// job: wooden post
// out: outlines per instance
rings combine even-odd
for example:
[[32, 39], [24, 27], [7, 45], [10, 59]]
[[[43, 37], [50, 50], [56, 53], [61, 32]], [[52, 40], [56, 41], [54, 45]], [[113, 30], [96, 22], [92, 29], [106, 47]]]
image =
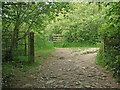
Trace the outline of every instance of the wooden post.
[[29, 63], [34, 63], [34, 32], [29, 32], [28, 39], [29, 40], [28, 47], [29, 51], [28, 49], [28, 55]]
[[25, 56], [27, 56], [27, 48], [26, 39], [26, 35], [24, 39], [25, 47]]
[[102, 48], [104, 54], [105, 50], [105, 47], [104, 38], [102, 42], [103, 46], [103, 50]]

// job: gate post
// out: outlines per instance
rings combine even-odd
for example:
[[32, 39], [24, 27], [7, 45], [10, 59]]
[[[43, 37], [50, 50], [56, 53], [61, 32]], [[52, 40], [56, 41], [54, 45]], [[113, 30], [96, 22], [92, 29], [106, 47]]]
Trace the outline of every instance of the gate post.
[[28, 37], [28, 59], [29, 63], [34, 63], [34, 32], [29, 32]]

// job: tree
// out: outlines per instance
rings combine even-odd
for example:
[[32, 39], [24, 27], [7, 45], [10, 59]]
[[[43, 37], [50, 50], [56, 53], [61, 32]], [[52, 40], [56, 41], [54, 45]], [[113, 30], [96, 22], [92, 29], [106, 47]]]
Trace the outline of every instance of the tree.
[[98, 31], [99, 25], [103, 23], [103, 18], [101, 17], [102, 13], [103, 12], [99, 12], [99, 7], [95, 4], [97, 3], [90, 3], [92, 4], [86, 3], [70, 3], [70, 6], [74, 9], [69, 12], [64, 11], [64, 10], [60, 13], [58, 15], [54, 21], [50, 21], [52, 22], [47, 26], [46, 30], [48, 34], [49, 31], [49, 34], [55, 33], [58, 34], [63, 34], [64, 38], [64, 42], [69, 42], [69, 43], [73, 42], [78, 43], [87, 43], [96, 44], [98, 40]]
[[102, 26], [100, 30], [100, 33], [101, 39], [103, 42], [103, 46], [101, 47], [104, 47], [100, 49], [100, 53], [98, 55], [98, 62], [102, 62], [103, 63], [98, 63], [101, 65], [105, 67], [109, 70], [113, 72], [114, 76], [116, 76], [120, 81], [120, 68], [119, 70], [120, 64], [120, 51], [119, 53], [120, 49], [120, 2], [116, 2], [112, 3], [108, 3], [107, 8], [108, 6], [108, 10], [105, 15], [105, 22]]
[[[43, 21], [44, 23], [44, 17], [45, 19], [46, 15], [50, 18], [47, 19], [50, 20], [54, 18], [55, 16], [54, 12], [55, 14], [56, 12], [56, 14], [62, 10], [62, 8], [63, 8], [67, 7], [69, 3], [62, 3], [62, 6], [61, 3], [51, 2], [38, 2], [40, 3], [34, 2], [19, 2], [15, 3], [11, 2], [3, 2], [2, 5], [2, 11], [3, 27], [3, 35], [7, 33], [5, 32], [13, 31], [11, 40], [10, 47], [7, 52], [7, 55], [5, 55], [9, 58], [13, 56], [13, 49], [14, 49], [16, 45], [17, 47], [17, 42], [22, 39], [27, 35], [28, 35], [28, 32], [33, 29], [35, 31], [36, 29], [34, 27], [42, 26]], [[22, 36], [18, 37], [20, 31], [25, 31], [25, 34]], [[67, 8], [66, 10], [68, 10]]]

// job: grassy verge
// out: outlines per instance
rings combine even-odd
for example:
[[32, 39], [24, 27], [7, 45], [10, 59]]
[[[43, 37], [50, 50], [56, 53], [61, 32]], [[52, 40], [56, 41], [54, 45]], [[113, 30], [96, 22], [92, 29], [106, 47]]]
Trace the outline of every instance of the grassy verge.
[[58, 47], [67, 48], [89, 48], [100, 47], [101, 44], [100, 43], [96, 44], [84, 43], [71, 43], [65, 42], [67, 43], [63, 43], [59, 42], [61, 43], [54, 43], [54, 47]]
[[119, 67], [120, 63], [119, 65], [120, 56], [118, 54], [118, 56], [113, 52], [111, 50], [111, 52], [108, 50], [106, 51], [110, 53], [106, 53], [102, 51], [102, 49], [101, 47], [97, 55], [96, 60], [96, 64], [101, 66], [107, 70], [108, 71], [112, 73], [113, 74], [113, 78], [114, 76], [119, 83], [120, 83], [120, 71]]
[[96, 64], [101, 66], [104, 67], [105, 67], [105, 64], [104, 53], [103, 53], [101, 48], [100, 47], [98, 54], [97, 52], [96, 60]]
[[41, 49], [35, 52], [35, 62], [33, 64], [29, 64], [28, 61], [28, 57], [26, 56], [21, 56], [17, 58], [19, 59], [11, 62], [3, 63], [2, 67], [3, 81], [3, 87], [10, 87], [10, 83], [12, 83], [12, 78], [14, 78], [16, 76], [19, 78], [26, 75], [26, 72], [28, 72], [35, 69], [35, 67], [36, 67], [42, 64], [47, 58], [54, 50], [53, 48], [49, 48], [45, 49]]
[[[27, 71], [27, 70], [35, 67], [41, 64], [42, 64], [43, 60], [44, 59], [45, 59], [51, 54], [54, 49], [42, 49], [42, 50], [35, 52], [35, 62], [33, 64], [29, 64], [28, 61], [28, 57], [26, 56], [20, 56], [19, 55], [18, 60], [13, 61], [9, 62], [3, 64], [3, 71], [5, 71], [8, 69], [9, 71], [12, 67], [12, 69], [18, 69], [22, 71]], [[5, 67], [5, 70], [4, 69]]]

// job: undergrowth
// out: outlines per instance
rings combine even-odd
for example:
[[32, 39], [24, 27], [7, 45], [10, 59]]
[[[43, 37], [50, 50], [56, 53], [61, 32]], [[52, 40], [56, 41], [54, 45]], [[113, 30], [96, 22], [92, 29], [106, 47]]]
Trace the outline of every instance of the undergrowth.
[[95, 48], [93, 47], [98, 47], [102, 44], [98, 43], [96, 44], [88, 43], [84, 43], [76, 42], [78, 43], [74, 42], [69, 43], [71, 42], [60, 42], [58, 43], [54, 43], [54, 47], [58, 47], [67, 48], [79, 48], [77, 47], [81, 48], [85, 48], [83, 47], [88, 48], [93, 48], [91, 47]]
[[[36, 42], [35, 40], [35, 59], [33, 64], [30, 64], [28, 60], [28, 56], [20, 56], [18, 55], [14, 56], [14, 60], [10, 60], [7, 62], [3, 62], [2, 69], [2, 75], [3, 81], [2, 83], [3, 87], [10, 87], [10, 85], [12, 82], [12, 78], [16, 76], [25, 74], [25, 73], [35, 69], [36, 67], [42, 64], [43, 64], [44, 61], [47, 60], [48, 56], [54, 51], [53, 44], [50, 42], [44, 42], [44, 43], [38, 39]], [[40, 41], [39, 45], [37, 44], [36, 43], [37, 42]]]
[[112, 73], [113, 74], [113, 78], [114, 76], [120, 84], [120, 55], [118, 55], [115, 53], [116, 52], [111, 49], [109, 51], [108, 49], [106, 53], [102, 51], [102, 49], [101, 47], [97, 55], [96, 60], [96, 64], [101, 66], [107, 70], [108, 71]]

